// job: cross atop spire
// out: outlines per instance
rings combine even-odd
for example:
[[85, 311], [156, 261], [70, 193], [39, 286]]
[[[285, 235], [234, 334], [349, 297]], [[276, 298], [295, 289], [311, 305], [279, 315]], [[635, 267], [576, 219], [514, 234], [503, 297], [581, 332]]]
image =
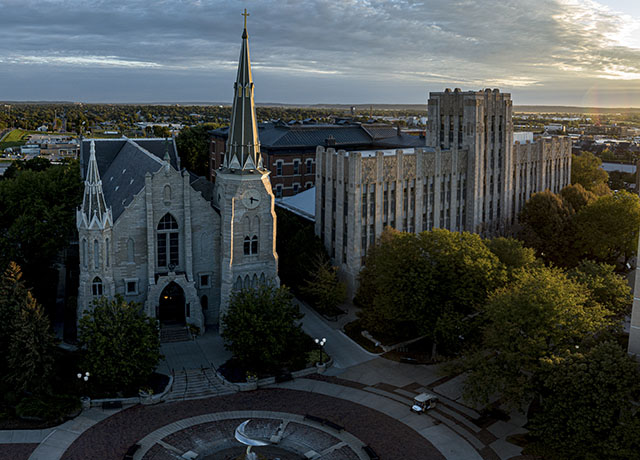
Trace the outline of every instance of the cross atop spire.
[[246, 8], [245, 8], [243, 13], [240, 14], [243, 16], [244, 16], [244, 30], [246, 30], [247, 26], [247, 17], [251, 15], [248, 13], [247, 12]]
[[246, 19], [249, 14], [245, 9], [243, 13], [245, 24], [236, 81], [234, 85], [234, 93], [232, 114], [223, 167], [234, 170], [251, 171], [263, 168], [255, 114], [254, 95], [254, 84], [252, 78], [248, 40], [246, 29]]

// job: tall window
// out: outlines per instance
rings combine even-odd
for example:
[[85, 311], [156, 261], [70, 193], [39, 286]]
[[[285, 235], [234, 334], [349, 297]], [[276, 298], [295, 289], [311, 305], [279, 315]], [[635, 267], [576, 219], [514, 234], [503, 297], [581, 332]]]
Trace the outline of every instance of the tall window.
[[157, 228], [157, 249], [158, 267], [165, 267], [174, 268], [179, 265], [179, 228], [176, 220], [171, 214], [167, 213], [160, 221]]
[[97, 240], [94, 240], [94, 249], [93, 247], [94, 255], [94, 268], [99, 270], [100, 262], [99, 244]]
[[276, 162], [276, 174], [277, 176], [281, 176], [283, 173], [283, 162], [279, 160], [277, 161]]
[[258, 239], [257, 235], [255, 235], [251, 238], [250, 239], [248, 235], [244, 239], [244, 246], [243, 244], [244, 251], [244, 255], [257, 255], [258, 253]]
[[86, 239], [83, 239], [82, 242], [82, 262], [84, 267], [87, 267], [88, 263], [87, 261], [88, 255], [87, 257], [88, 249], [88, 243]]
[[294, 175], [298, 175], [300, 171], [299, 170], [300, 163], [299, 160], [294, 160], [293, 163], [293, 173]]
[[130, 237], [127, 242], [127, 261], [132, 263], [133, 261], [134, 263], [134, 252], [135, 254], [134, 240]]
[[307, 159], [306, 162], [306, 173], [308, 174], [312, 174], [313, 172], [313, 160], [311, 159]]
[[103, 287], [101, 279], [99, 277], [95, 277], [93, 280], [92, 285], [92, 292], [93, 296], [102, 296], [103, 294]]

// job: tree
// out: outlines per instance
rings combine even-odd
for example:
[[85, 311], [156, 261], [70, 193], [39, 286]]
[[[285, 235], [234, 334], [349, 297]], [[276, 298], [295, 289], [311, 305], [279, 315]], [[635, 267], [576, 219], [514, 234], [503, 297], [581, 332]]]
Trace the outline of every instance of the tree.
[[571, 184], [581, 184], [585, 189], [594, 193], [600, 196], [610, 193], [608, 185], [608, 173], [601, 168], [602, 161], [592, 153], [584, 151], [577, 155], [572, 155], [571, 174]]
[[88, 371], [92, 375], [91, 382], [98, 390], [112, 394], [123, 391], [134, 391], [144, 385], [157, 366], [161, 357], [158, 324], [156, 319], [146, 316], [140, 304], [126, 301], [118, 295], [112, 300], [102, 297], [95, 301], [91, 309], [79, 320], [79, 347], [85, 351], [82, 361], [82, 371]]
[[165, 126], [153, 125], [153, 133], [154, 137], [163, 138], [167, 138], [171, 136], [171, 132], [169, 128], [170, 127]]
[[639, 432], [640, 419], [631, 417], [632, 400], [640, 391], [640, 373], [635, 362], [615, 342], [603, 342], [584, 352], [577, 350], [564, 352], [558, 356], [543, 358], [540, 376], [542, 409], [531, 420], [532, 434], [542, 442], [567, 458], [574, 459], [622, 459], [638, 458], [640, 450], [640, 438], [627, 435]]
[[6, 360], [13, 330], [13, 324], [16, 317], [27, 294], [27, 290], [22, 279], [22, 272], [19, 266], [14, 262], [10, 262], [8, 266], [0, 278], [0, 368], [7, 369], [8, 364]]
[[483, 243], [479, 236], [465, 232], [459, 233], [437, 229], [417, 235], [389, 230], [385, 230], [377, 244], [369, 250], [364, 267], [360, 275], [360, 284], [355, 300], [362, 308], [360, 315], [364, 326], [371, 331], [394, 336], [399, 339], [418, 335], [427, 335], [437, 343], [437, 337], [449, 337], [459, 331], [445, 331], [446, 326], [453, 326], [452, 317], [465, 317], [475, 312], [478, 306], [482, 305], [491, 291], [506, 282], [506, 270], [498, 259]]
[[512, 278], [514, 272], [520, 269], [540, 264], [535, 255], [535, 250], [524, 246], [522, 242], [514, 238], [496, 237], [497, 238], [483, 240], [485, 244], [493, 254], [495, 254], [498, 258], [506, 267], [510, 278]]
[[523, 207], [519, 215], [519, 221], [521, 225], [519, 236], [526, 246], [534, 248], [544, 259], [562, 265], [569, 263], [575, 256], [571, 250], [571, 246], [573, 238], [572, 223], [572, 210], [563, 199], [547, 190], [533, 194]]
[[18, 391], [28, 391], [34, 393], [43, 393], [49, 388], [54, 364], [55, 337], [52, 332], [50, 322], [43, 310], [36, 302], [31, 293], [27, 291], [26, 297], [22, 300], [20, 308], [12, 323], [11, 341], [8, 352], [8, 381]]
[[13, 161], [9, 167], [5, 172], [3, 176], [4, 179], [10, 179], [14, 178], [18, 175], [19, 171], [29, 170], [34, 171], [43, 171], [49, 168], [52, 164], [48, 159], [40, 157], [36, 157], [31, 159], [25, 160], [19, 160]]
[[587, 257], [595, 260], [615, 265], [621, 258], [626, 262], [636, 253], [640, 223], [640, 198], [636, 195], [621, 190], [611, 195], [602, 196], [597, 200], [581, 209], [576, 216], [576, 243], [578, 251]]
[[276, 248], [279, 259], [279, 268], [278, 273], [282, 283], [290, 287], [294, 294], [306, 300], [311, 301], [303, 291], [304, 281], [311, 277], [312, 261], [322, 260], [328, 263], [330, 259], [322, 242], [315, 234], [314, 224], [282, 208], [276, 207], [277, 221], [278, 226], [277, 231]]
[[322, 312], [331, 313], [339, 305], [345, 301], [346, 297], [346, 285], [338, 279], [337, 272], [337, 267], [332, 266], [331, 263], [320, 258], [315, 261], [311, 276], [303, 287], [303, 291], [312, 302], [317, 309]]
[[233, 293], [230, 300], [228, 311], [220, 320], [224, 330], [221, 334], [225, 342], [225, 346], [245, 369], [256, 372], [273, 372], [277, 371], [293, 360], [299, 359], [305, 352], [300, 345], [303, 335], [299, 322], [303, 316], [300, 312], [287, 288], [270, 285], [262, 285], [256, 288], [239, 290]]
[[591, 299], [618, 316], [623, 316], [629, 313], [632, 300], [631, 290], [625, 278], [615, 273], [614, 266], [586, 260], [583, 260], [573, 269], [568, 272], [569, 278], [581, 283], [589, 289]]
[[182, 166], [196, 174], [203, 176], [207, 176], [209, 172], [209, 146], [210, 138], [209, 131], [213, 127], [209, 125], [198, 125], [193, 127], [185, 127], [176, 138], [176, 145], [181, 161]]
[[482, 348], [467, 359], [467, 365], [471, 371], [465, 385], [466, 398], [473, 401], [486, 403], [490, 395], [500, 393], [506, 402], [514, 406], [526, 404], [536, 391], [535, 378], [539, 374], [541, 360], [552, 357], [561, 351], [583, 345], [620, 325], [610, 318], [611, 313], [599, 304], [592, 302], [583, 286], [569, 278], [558, 268], [539, 267], [534, 269], [520, 270], [514, 282], [496, 291], [490, 298], [483, 311], [485, 324]]
[[0, 267], [5, 268], [12, 259], [24, 269], [25, 278], [34, 288], [35, 298], [42, 299], [56, 298], [50, 290], [49, 282], [55, 290], [57, 275], [50, 274], [50, 267], [62, 249], [66, 248], [76, 231], [75, 222], [75, 215], [82, 198], [82, 184], [80, 178], [78, 162], [75, 161], [60, 165], [53, 165], [41, 171], [27, 169], [18, 171], [14, 178], [0, 181]]
[[565, 187], [560, 191], [560, 196], [576, 213], [582, 209], [583, 207], [596, 201], [597, 197], [594, 193], [587, 190], [580, 184], [573, 184]]

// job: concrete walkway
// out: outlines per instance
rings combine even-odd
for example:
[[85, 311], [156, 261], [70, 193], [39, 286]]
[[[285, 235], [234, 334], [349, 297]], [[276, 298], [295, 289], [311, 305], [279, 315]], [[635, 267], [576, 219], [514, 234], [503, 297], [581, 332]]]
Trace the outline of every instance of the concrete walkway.
[[193, 340], [181, 342], [165, 343], [161, 344], [161, 352], [164, 356], [158, 367], [157, 371], [165, 374], [170, 375], [172, 370], [179, 371], [186, 369], [217, 368], [231, 358], [231, 353], [225, 349], [223, 340], [217, 329], [211, 328], [202, 335]]
[[331, 373], [348, 368], [373, 359], [379, 356], [365, 350], [356, 343], [340, 330], [336, 329], [337, 325], [333, 325], [303, 303], [296, 300], [301, 312], [305, 315], [302, 321], [302, 328], [307, 334], [313, 338], [326, 338], [327, 342], [324, 348], [327, 353], [332, 356], [334, 363]]
[[30, 456], [28, 460], [55, 460], [59, 459], [73, 442], [85, 431], [97, 423], [124, 409], [106, 410], [93, 408], [84, 411], [77, 417], [57, 427], [50, 429], [50, 433], [44, 438]]
[[275, 387], [312, 392], [346, 400], [371, 408], [383, 413], [405, 424], [420, 434], [431, 443], [444, 455], [447, 460], [483, 460], [479, 453], [466, 441], [460, 436], [446, 426], [434, 423], [433, 419], [427, 415], [417, 415], [409, 410], [409, 406], [375, 394], [353, 388], [310, 379], [300, 379], [293, 381], [274, 385]]

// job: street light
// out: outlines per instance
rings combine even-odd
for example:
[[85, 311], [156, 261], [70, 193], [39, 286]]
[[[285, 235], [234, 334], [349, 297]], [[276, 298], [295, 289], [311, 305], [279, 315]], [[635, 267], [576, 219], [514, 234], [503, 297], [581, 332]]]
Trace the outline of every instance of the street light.
[[326, 338], [323, 337], [322, 339], [318, 339], [318, 338], [315, 339], [315, 343], [319, 345], [321, 353], [320, 360], [320, 364], [323, 364], [323, 348], [326, 343]]
[[77, 374], [77, 378], [80, 379], [85, 380], [83, 381], [87, 382], [90, 376], [90, 374], [89, 372], [85, 372], [85, 374], [79, 373]]

